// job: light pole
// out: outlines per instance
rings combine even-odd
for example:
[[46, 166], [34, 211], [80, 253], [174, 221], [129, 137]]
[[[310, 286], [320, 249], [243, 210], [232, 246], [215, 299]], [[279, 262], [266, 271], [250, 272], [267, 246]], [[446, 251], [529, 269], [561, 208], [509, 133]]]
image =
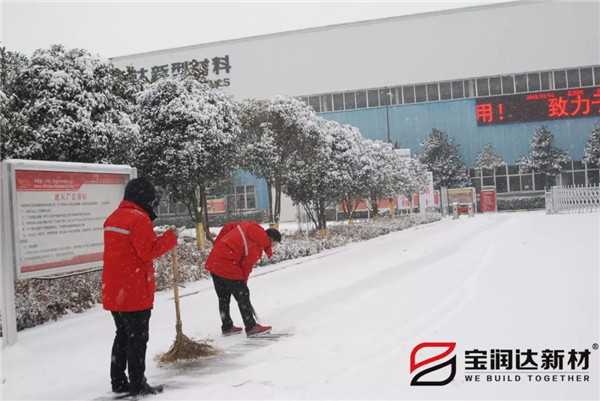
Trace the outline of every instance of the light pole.
[[387, 137], [388, 143], [391, 143], [390, 131], [389, 120], [389, 105], [391, 104], [393, 96], [391, 89], [389, 89], [387, 93], [388, 97], [389, 95], [389, 100], [387, 104], [386, 105], [386, 121], [387, 133]]

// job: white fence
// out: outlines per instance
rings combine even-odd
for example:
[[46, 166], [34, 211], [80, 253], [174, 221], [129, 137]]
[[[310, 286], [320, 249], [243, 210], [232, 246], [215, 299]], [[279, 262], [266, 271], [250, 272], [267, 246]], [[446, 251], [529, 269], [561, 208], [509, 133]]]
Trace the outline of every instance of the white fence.
[[600, 212], [600, 186], [553, 186], [551, 191], [546, 193], [546, 209], [549, 214]]

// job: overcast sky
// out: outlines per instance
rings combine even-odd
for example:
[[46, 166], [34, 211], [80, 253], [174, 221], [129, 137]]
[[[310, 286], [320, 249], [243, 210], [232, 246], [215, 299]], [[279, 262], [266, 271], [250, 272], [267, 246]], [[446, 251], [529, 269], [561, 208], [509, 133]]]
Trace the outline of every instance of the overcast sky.
[[385, 2], [255, 2], [249, 1], [227, 2], [153, 2], [149, 1], [109, 2], [76, 1], [54, 2], [47, 1], [33, 2], [0, 0], [2, 25], [1, 42], [9, 50], [21, 52], [29, 56], [35, 49], [48, 47], [53, 44], [61, 44], [68, 48], [83, 48], [102, 57], [112, 57], [190, 45], [348, 22], [419, 13], [507, 1], [503, 0], [476, 1], [472, 0], [403, 1]]

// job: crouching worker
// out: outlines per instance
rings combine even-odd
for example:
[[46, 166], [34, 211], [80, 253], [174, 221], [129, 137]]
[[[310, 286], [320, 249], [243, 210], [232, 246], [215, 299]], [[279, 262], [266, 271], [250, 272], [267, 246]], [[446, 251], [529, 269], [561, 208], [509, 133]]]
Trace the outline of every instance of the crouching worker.
[[268, 333], [272, 327], [264, 326], [256, 323], [253, 308], [250, 301], [250, 293], [247, 284], [249, 276], [255, 264], [262, 256], [263, 250], [270, 259], [273, 253], [272, 248], [281, 241], [281, 233], [275, 229], [264, 229], [256, 222], [231, 222], [224, 226], [215, 240], [214, 246], [207, 259], [205, 269], [211, 273], [215, 289], [218, 297], [220, 314], [222, 322], [222, 335], [241, 333], [242, 328], [234, 326], [230, 314], [230, 300], [232, 295], [236, 300], [244, 323], [246, 334], [250, 337]]
[[[155, 394], [163, 390], [161, 386], [153, 387], [148, 384], [145, 375], [145, 363], [147, 344], [149, 337], [149, 323], [156, 285], [154, 275], [153, 259], [163, 255], [175, 246], [177, 242], [176, 234], [170, 229], [158, 238], [154, 232], [152, 222], [156, 217], [153, 209], [158, 203], [154, 185], [142, 178], [131, 179], [126, 187], [123, 201], [104, 223], [104, 247], [102, 283], [102, 299], [104, 309], [111, 311], [116, 327], [116, 334], [112, 348], [110, 373], [113, 392], [136, 395]], [[125, 373], [127, 367], [128, 378]]]

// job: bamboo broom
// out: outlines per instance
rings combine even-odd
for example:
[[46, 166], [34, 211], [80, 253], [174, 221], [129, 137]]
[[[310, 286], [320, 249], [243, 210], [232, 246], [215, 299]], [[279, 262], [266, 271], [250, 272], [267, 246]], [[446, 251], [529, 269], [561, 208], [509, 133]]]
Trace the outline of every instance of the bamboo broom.
[[180, 313], [179, 290], [178, 291], [179, 279], [179, 273], [177, 261], [177, 251], [175, 246], [171, 251], [173, 270], [173, 280], [174, 296], [176, 312], [176, 338], [170, 349], [166, 353], [157, 355], [156, 359], [159, 365], [162, 365], [183, 360], [191, 360], [216, 355], [222, 352], [219, 349], [205, 342], [199, 342], [189, 338], [182, 333], [182, 323]]

